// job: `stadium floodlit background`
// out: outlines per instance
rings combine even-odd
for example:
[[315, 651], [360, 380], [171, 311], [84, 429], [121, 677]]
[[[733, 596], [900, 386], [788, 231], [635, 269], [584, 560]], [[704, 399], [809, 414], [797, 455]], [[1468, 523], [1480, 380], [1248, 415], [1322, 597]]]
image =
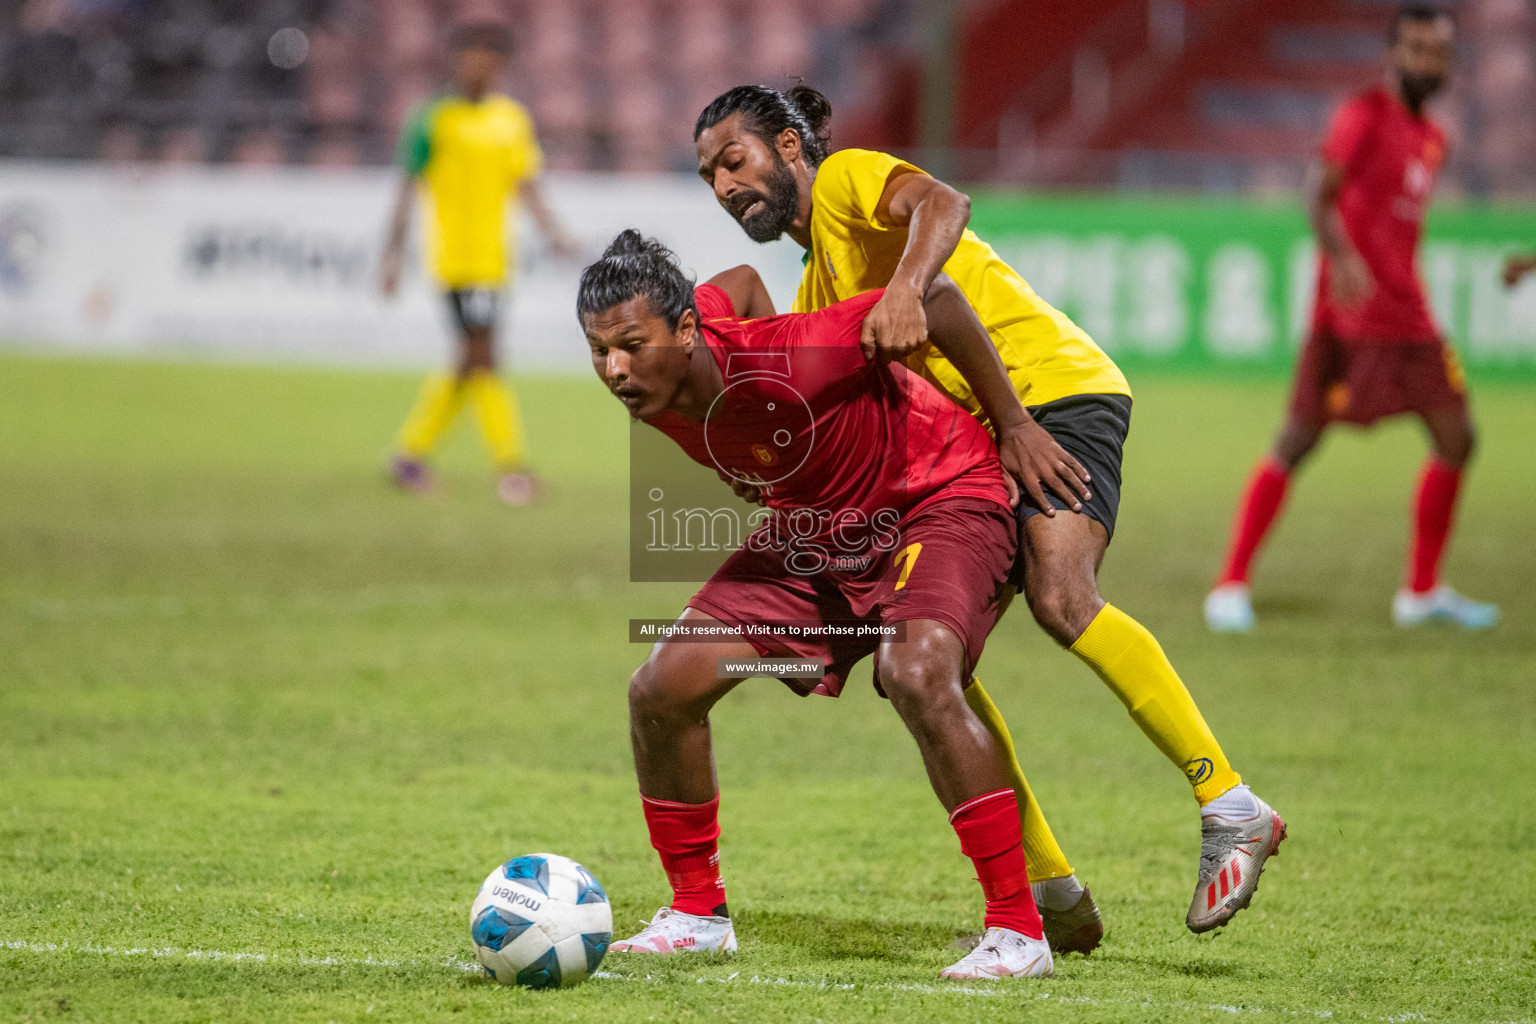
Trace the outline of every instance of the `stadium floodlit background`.
[[[1504, 606], [1505, 623], [1485, 636], [1390, 627], [1421, 438], [1411, 422], [1335, 437], [1307, 469], [1262, 566], [1255, 635], [1212, 637], [1199, 618], [1239, 487], [1278, 424], [1316, 273], [1299, 188], [1331, 107], [1377, 77], [1392, 4], [1379, 0], [579, 0], [254, 0], [7, 0], [0, 9], [0, 969], [4, 1020], [418, 1020], [454, 1017], [826, 1019], [1142, 1019], [1338, 1017], [1530, 1021], [1536, 1010], [1530, 907], [1536, 896], [1536, 609], [1526, 581], [1535, 569], [1536, 278], [1507, 290], [1497, 277], [1506, 252], [1536, 249], [1536, 6], [1526, 0], [1458, 0], [1457, 78], [1433, 111], [1453, 139], [1421, 263], [1438, 314], [1468, 369], [1481, 439], [1448, 568], [1458, 587]], [[624, 682], [646, 648], [628, 643], [627, 620], [675, 614], [689, 589], [627, 580], [625, 417], [591, 377], [573, 312], [576, 271], [528, 233], [504, 339], [549, 500], [526, 510], [499, 506], [468, 436], [447, 451], [441, 489], [426, 500], [390, 491], [380, 461], [423, 367], [447, 358], [448, 319], [414, 255], [404, 293], [386, 302], [376, 286], [400, 122], [444, 80], [451, 23], [503, 18], [517, 42], [507, 89], [531, 109], [546, 156], [550, 203], [591, 256], [622, 226], [659, 234], [700, 274], [752, 261], [786, 309], [800, 272], [798, 248], [750, 243], [693, 175], [692, 122], [707, 101], [733, 84], [803, 79], [831, 97], [834, 145], [890, 149], [967, 188], [976, 229], [1127, 368], [1137, 395], [1121, 524], [1104, 570], [1105, 590], [1162, 638], [1237, 765], [1290, 820], [1293, 835], [1249, 910], [1214, 940], [1183, 931], [1198, 823], [1177, 779], [1098, 684], [1017, 612], [997, 630], [983, 667], [1059, 835], [1107, 915], [1105, 948], [1058, 964], [1058, 980], [968, 998], [930, 984], [970, 921], [972, 895], [900, 721], [863, 686], [837, 702], [795, 700], [766, 680], [739, 688], [715, 714], [739, 958], [615, 972], [570, 993], [505, 992], [468, 975], [467, 905], [486, 869], [515, 854], [548, 848], [583, 861], [609, 887], [619, 931], [664, 898], [637, 804], [625, 730]]]

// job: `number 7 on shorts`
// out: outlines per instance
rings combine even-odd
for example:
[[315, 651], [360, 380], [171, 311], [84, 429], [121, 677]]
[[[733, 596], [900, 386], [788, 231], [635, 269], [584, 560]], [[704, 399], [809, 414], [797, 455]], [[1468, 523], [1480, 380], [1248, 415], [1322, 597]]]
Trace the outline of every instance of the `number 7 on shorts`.
[[896, 556], [896, 560], [904, 563], [897, 581], [894, 586], [893, 590], [899, 590], [905, 587], [913, 567], [922, 550], [922, 543], [916, 542], [899, 551]]

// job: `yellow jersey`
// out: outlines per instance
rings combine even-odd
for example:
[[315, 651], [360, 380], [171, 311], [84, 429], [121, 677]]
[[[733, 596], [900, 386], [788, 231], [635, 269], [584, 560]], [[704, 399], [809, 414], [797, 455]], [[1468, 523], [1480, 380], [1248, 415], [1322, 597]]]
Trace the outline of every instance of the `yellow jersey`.
[[418, 108], [407, 122], [400, 141], [398, 160], [405, 173], [420, 179], [422, 195], [429, 208], [427, 223], [429, 266], [441, 285], [447, 289], [499, 286], [505, 282], [512, 264], [510, 214], [515, 208], [520, 184], [540, 174], [543, 160], [530, 117], [522, 105], [505, 96], [492, 94], [475, 103], [458, 96], [443, 96]]
[[[961, 288], [990, 334], [1022, 404], [1033, 406], [1078, 394], [1130, 394], [1129, 384], [1117, 366], [1075, 322], [1040, 298], [1028, 283], [969, 228], [943, 269]], [[793, 311], [813, 312], [859, 293], [888, 286], [905, 249], [909, 229], [882, 223], [877, 216], [878, 203], [894, 172], [926, 173], [886, 153], [846, 148], [828, 156], [818, 169], [812, 188], [811, 245]], [[980, 406], [962, 375], [931, 345], [910, 357], [908, 364], [976, 415]]]

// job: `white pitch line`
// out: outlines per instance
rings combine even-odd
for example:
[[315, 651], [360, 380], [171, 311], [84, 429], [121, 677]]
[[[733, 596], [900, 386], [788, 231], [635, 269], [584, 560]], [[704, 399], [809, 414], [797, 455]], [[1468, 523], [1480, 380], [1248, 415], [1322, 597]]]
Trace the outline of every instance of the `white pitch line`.
[[[1011, 991], [1006, 987], [975, 987], [962, 984], [888, 983], [877, 982], [851, 983], [753, 976], [744, 978], [734, 973], [726, 978], [692, 978], [693, 984], [756, 985], [782, 986], [822, 990], [906, 992], [929, 995], [960, 995], [973, 997], [1031, 999], [1065, 1004], [1138, 1006], [1150, 1009], [1210, 1011], [1222, 1012], [1234, 1015], [1276, 1013], [1323, 1019], [1332, 1019], [1335, 1012], [1328, 1010], [1307, 1010], [1275, 1009], [1253, 1006], [1244, 1007], [1216, 1004], [1172, 1003], [1130, 998], [1118, 999], [1087, 996], [1071, 996], [1048, 992], [1030, 992]], [[658, 979], [648, 974], [643, 977], [599, 971], [592, 976], [597, 980], [666, 984], [668, 979]], [[1373, 1018], [1362, 1014], [1360, 1019], [1391, 1022], [1404, 1020], [1404, 1015]], [[1415, 1014], [1412, 1019], [1428, 1020]]]
[[[423, 966], [429, 962], [410, 960], [400, 961], [371, 957], [354, 958], [275, 954], [193, 949], [189, 950], [172, 947], [116, 947], [91, 944], [74, 945], [16, 940], [0, 941], [0, 948], [22, 950], [39, 953], [81, 953], [111, 956], [134, 956], [226, 962], [251, 962], [308, 966], [373, 966], [397, 968]], [[479, 964], [450, 958], [437, 965], [470, 972], [479, 971]]]
[[[1332, 1010], [1172, 1002], [1065, 995], [1047, 991], [1034, 993], [1011, 991], [1006, 987], [884, 982], [852, 983], [759, 976], [742, 977], [738, 971], [724, 978], [695, 977], [674, 982], [679, 984], [762, 985], [833, 991], [877, 991], [990, 998], [1023, 998], [1064, 1004], [1137, 1006], [1160, 1010], [1213, 1011], [1236, 1016], [1269, 1013], [1326, 1020], [1336, 1017]], [[199, 961], [268, 963], [278, 965], [325, 966], [360, 966], [398, 968], [436, 966], [478, 974], [479, 963], [451, 958], [440, 961], [395, 960], [372, 957], [327, 957], [158, 947], [118, 947], [90, 944], [77, 945], [19, 940], [0, 940], [0, 948], [40, 953], [79, 953], [109, 956], [141, 956]], [[598, 970], [592, 978], [607, 983], [669, 984], [668, 979]], [[1346, 1014], [1349, 1019], [1371, 1020], [1391, 1024], [1432, 1021], [1429, 1017], [1410, 1011], [1384, 1016]], [[1531, 1024], [1530, 1017], [1515, 1021], [1501, 1021], [1496, 1024]]]

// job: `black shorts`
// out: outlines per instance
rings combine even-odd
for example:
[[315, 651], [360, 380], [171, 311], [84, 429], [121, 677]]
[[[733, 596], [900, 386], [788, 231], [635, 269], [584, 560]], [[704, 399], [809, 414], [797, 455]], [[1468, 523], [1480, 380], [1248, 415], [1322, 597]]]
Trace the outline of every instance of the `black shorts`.
[[[1088, 487], [1092, 497], [1083, 504], [1083, 513], [1100, 522], [1113, 538], [1120, 499], [1123, 446], [1129, 432], [1132, 404], [1131, 396], [1116, 394], [1084, 394], [1070, 396], [1029, 408], [1031, 415], [1056, 441], [1086, 468], [1091, 478]], [[1043, 511], [1028, 494], [1022, 494], [1015, 513], [1021, 528], [1029, 518]], [[1024, 569], [1023, 549], [1021, 545], [1009, 583], [1022, 588]], [[1047, 488], [1045, 494], [1056, 510], [1068, 510], [1068, 503]]]
[[499, 317], [501, 301], [501, 289], [490, 287], [472, 287], [448, 290], [446, 296], [453, 319], [461, 335], [466, 335], [475, 330], [493, 330]]

